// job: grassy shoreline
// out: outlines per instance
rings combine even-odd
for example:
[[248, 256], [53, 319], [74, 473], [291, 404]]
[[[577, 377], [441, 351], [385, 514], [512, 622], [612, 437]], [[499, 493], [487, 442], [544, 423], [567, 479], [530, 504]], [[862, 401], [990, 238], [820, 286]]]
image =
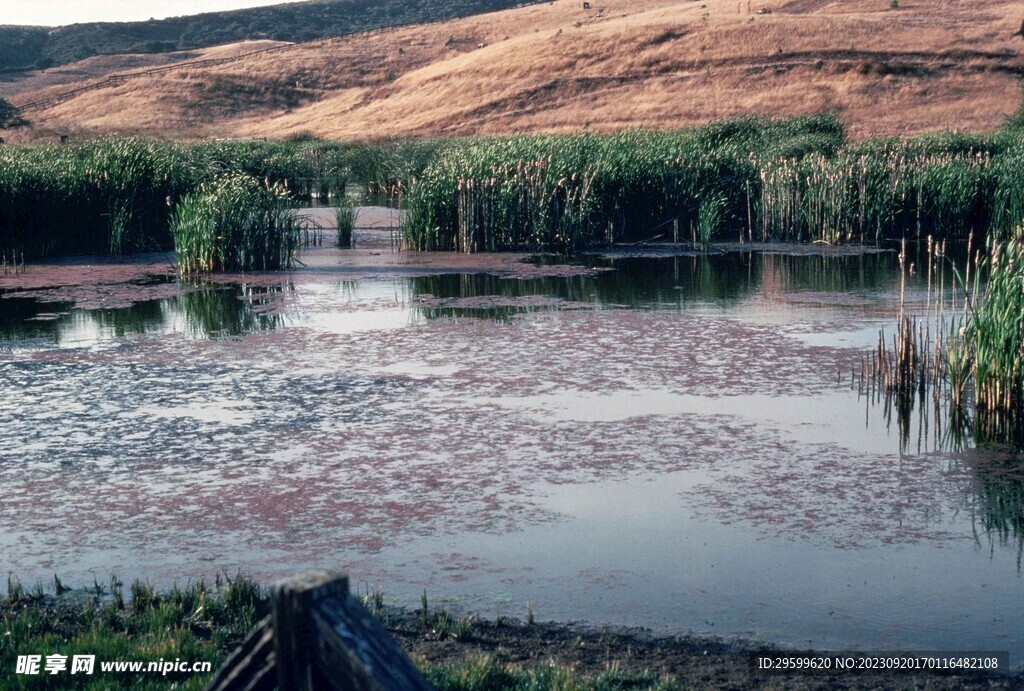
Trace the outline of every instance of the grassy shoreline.
[[[448, 610], [429, 607], [412, 610], [384, 605], [382, 594], [372, 592], [363, 599], [439, 689], [669, 689], [712, 686], [718, 688], [938, 688], [1018, 688], [1021, 676], [939, 673], [834, 675], [830, 674], [763, 674], [751, 670], [750, 653], [781, 650], [763, 643], [684, 636], [658, 636], [639, 628], [594, 628], [573, 624], [522, 622], [502, 617], [495, 621], [454, 617]], [[215, 670], [269, 608], [266, 591], [253, 581], [242, 577], [219, 580], [210, 587], [201, 582], [160, 592], [138, 581], [126, 589], [118, 580], [72, 591], [55, 578], [55, 589], [47, 594], [40, 584], [27, 592], [16, 580], [9, 581], [8, 597], [0, 603], [0, 685], [4, 688], [102, 688], [129, 683], [135, 688], [201, 689], [210, 675], [186, 673], [119, 675], [97, 671], [92, 675], [15, 675], [13, 671], [18, 654], [97, 655], [97, 662], [117, 660], [157, 660], [208, 661]]]
[[302, 139], [280, 142], [169, 143], [135, 138], [99, 140], [80, 144], [7, 146], [0, 148], [0, 253], [8, 264], [49, 256], [101, 251], [113, 254], [172, 247], [171, 220], [185, 200], [227, 176], [247, 175], [296, 198], [341, 194], [349, 182], [401, 194], [409, 213], [405, 230], [408, 246], [421, 250], [492, 251], [575, 251], [613, 243], [688, 242], [702, 246], [721, 241], [874, 244], [891, 238], [964, 240], [970, 234], [1004, 237], [1024, 219], [1024, 134], [1016, 127], [985, 134], [955, 133], [851, 143], [834, 113], [786, 119], [742, 117], [677, 132], [637, 131], [613, 135], [540, 135], [359, 144]]
[[969, 234], [1004, 237], [1024, 219], [1024, 138], [1013, 130], [977, 136], [959, 133], [849, 143], [837, 117], [827, 114], [782, 120], [744, 117], [679, 132], [633, 132], [609, 136], [579, 135], [491, 138], [456, 142], [441, 150], [410, 189], [408, 237], [416, 249], [483, 251], [520, 249], [572, 251], [611, 243], [686, 242], [704, 245], [721, 240], [874, 244], [892, 238], [965, 240]]

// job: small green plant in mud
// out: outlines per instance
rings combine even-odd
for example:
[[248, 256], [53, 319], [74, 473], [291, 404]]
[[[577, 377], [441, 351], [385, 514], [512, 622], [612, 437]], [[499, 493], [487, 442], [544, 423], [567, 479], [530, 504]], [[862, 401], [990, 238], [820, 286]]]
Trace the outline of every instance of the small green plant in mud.
[[335, 217], [337, 233], [337, 244], [339, 247], [348, 248], [352, 247], [353, 239], [353, 233], [357, 212], [351, 200], [344, 194], [339, 194], [337, 201], [337, 205], [335, 208]]
[[450, 627], [450, 637], [456, 641], [464, 641], [469, 640], [472, 636], [474, 627], [474, 623], [472, 617], [461, 617]]
[[439, 640], [443, 640], [449, 637], [451, 628], [454, 620], [450, 613], [447, 609], [442, 608], [434, 613], [432, 617], [432, 623], [430, 629], [432, 634]]
[[131, 602], [133, 611], [137, 614], [143, 612], [157, 604], [159, 599], [153, 586], [149, 583], [136, 579], [133, 582], [130, 588]]
[[366, 591], [361, 598], [362, 604], [373, 612], [375, 616], [379, 616], [384, 610], [384, 592], [376, 587], [371, 589], [368, 585]]
[[429, 634], [437, 640], [467, 641], [473, 636], [474, 624], [472, 617], [455, 618], [448, 609], [442, 609], [435, 612], [431, 617], [432, 623]]
[[7, 580], [7, 597], [10, 602], [17, 602], [26, 599], [26, 591], [18, 578], [13, 573], [9, 573]]
[[424, 588], [421, 598], [420, 619], [422, 629], [425, 631], [429, 630], [430, 626], [430, 621], [429, 604], [426, 591]]

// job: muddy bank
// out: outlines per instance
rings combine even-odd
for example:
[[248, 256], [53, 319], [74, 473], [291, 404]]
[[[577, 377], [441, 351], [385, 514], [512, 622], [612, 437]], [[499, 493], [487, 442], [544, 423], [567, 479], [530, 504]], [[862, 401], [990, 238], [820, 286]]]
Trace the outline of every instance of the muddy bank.
[[[731, 640], [694, 636], [657, 636], [641, 628], [596, 628], [570, 623], [527, 623], [506, 618], [490, 621], [454, 618], [447, 610], [429, 608], [426, 622], [421, 610], [369, 604], [383, 624], [440, 689], [463, 688], [458, 669], [527, 670], [553, 667], [570, 670], [574, 688], [591, 688], [592, 679], [614, 677], [632, 681], [621, 688], [812, 689], [1019, 689], [1024, 681], [1019, 673], [1011, 675], [944, 673], [759, 673], [752, 668], [751, 656], [774, 652], [814, 655], [814, 651], [791, 651], [748, 640]], [[110, 588], [103, 586], [36, 595], [22, 593], [15, 599], [0, 600], [0, 618], [7, 622], [15, 647], [51, 654], [81, 650], [102, 655], [113, 645], [127, 658], [149, 660], [157, 649], [167, 660], [175, 656], [209, 660], [214, 671], [222, 665], [258, 619], [270, 613], [266, 590], [244, 578], [210, 587], [194, 582], [173, 591], [158, 592], [138, 581], [131, 587], [135, 599], [123, 600], [121, 583], [112, 579]], [[14, 647], [0, 646], [0, 685], [8, 672]], [[193, 680], [206, 683], [187, 674], [162, 678], [167, 687]], [[194, 640], [186, 650], [175, 640]], [[152, 616], [155, 611], [169, 612], [157, 621]], [[610, 681], [603, 688], [620, 688]], [[205, 600], [208, 611], [198, 605]]]
[[1024, 682], [1020, 676], [1001, 676], [982, 674], [896, 673], [887, 674], [811, 673], [768, 674], [752, 671], [751, 656], [756, 653], [778, 652], [784, 649], [748, 640], [728, 640], [693, 636], [657, 636], [641, 628], [597, 628], [551, 622], [531, 624], [506, 620], [500, 622], [473, 620], [469, 633], [457, 640], [436, 624], [424, 630], [421, 613], [394, 608], [386, 608], [378, 614], [406, 651], [433, 664], [458, 663], [483, 657], [495, 664], [522, 667], [550, 664], [568, 667], [581, 676], [594, 676], [611, 668], [627, 672], [654, 672], [677, 683], [683, 688], [749, 689], [753, 688], [860, 689], [894, 688], [933, 689], [1018, 689]]

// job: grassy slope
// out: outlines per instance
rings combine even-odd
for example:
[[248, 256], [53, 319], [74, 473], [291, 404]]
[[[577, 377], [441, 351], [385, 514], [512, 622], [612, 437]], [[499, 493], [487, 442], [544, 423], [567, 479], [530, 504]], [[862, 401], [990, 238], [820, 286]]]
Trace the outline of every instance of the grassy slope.
[[415, 2], [403, 0], [310, 0], [304, 2], [138, 22], [73, 24], [52, 30], [46, 27], [0, 26], [0, 71], [62, 65], [96, 55], [131, 53], [159, 53], [255, 39], [270, 39], [282, 41], [300, 41], [345, 34], [377, 27], [450, 18], [511, 6], [513, 0], [430, 0]]
[[[903, 0], [895, 11], [886, 0], [763, 0], [750, 6], [736, 0], [624, 0], [614, 3], [593, 2], [588, 12], [575, 0], [559, 1], [430, 25], [404, 28], [322, 44], [307, 45], [214, 68], [185, 70], [85, 94], [46, 111], [30, 113], [38, 138], [69, 130], [83, 135], [124, 131], [163, 136], [236, 136], [277, 138], [307, 132], [326, 137], [352, 138], [582, 130], [613, 131], [636, 127], [676, 128], [741, 113], [797, 115], [835, 108], [857, 137], [950, 129], [993, 129], [1019, 103], [1019, 77], [1024, 71], [1019, 5], [1008, 0], [940, 4], [930, 0]], [[21, 103], [43, 92], [20, 94]], [[761, 5], [773, 9], [769, 15], [756, 13]]]

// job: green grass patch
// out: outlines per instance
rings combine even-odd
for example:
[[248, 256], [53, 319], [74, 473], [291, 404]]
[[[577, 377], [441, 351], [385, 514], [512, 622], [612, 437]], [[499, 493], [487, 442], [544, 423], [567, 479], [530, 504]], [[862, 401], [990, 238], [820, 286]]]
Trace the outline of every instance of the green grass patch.
[[675, 227], [682, 238], [704, 245], [716, 240], [807, 242], [878, 242], [888, 237], [965, 239], [971, 231], [1005, 237], [1024, 217], [1024, 134], [1011, 130], [985, 135], [948, 134], [850, 144], [834, 114], [777, 120], [747, 116], [679, 132], [633, 132], [607, 136], [585, 135], [497, 137], [458, 141], [439, 151], [410, 190], [408, 231], [410, 243], [417, 248], [468, 251], [499, 250], [573, 250], [611, 242], [672, 241]]
[[[100, 668], [100, 661], [164, 661], [208, 662], [214, 670], [267, 611], [269, 603], [262, 587], [243, 577], [218, 581], [211, 587], [201, 581], [159, 593], [148, 584], [137, 581], [130, 586], [130, 597], [125, 599], [123, 585], [115, 579], [105, 585], [97, 584], [88, 591], [67, 592], [58, 581], [59, 595], [48, 595], [29, 600], [12, 596], [0, 604], [0, 684], [4, 688], [44, 689], [105, 689], [113, 687], [201, 689], [209, 675], [185, 673], [103, 673]], [[39, 675], [15, 675], [18, 655], [42, 655]], [[97, 663], [93, 674], [69, 673], [74, 655], [94, 655]], [[67, 657], [68, 670], [53, 675], [45, 673], [45, 657], [56, 654]]]

